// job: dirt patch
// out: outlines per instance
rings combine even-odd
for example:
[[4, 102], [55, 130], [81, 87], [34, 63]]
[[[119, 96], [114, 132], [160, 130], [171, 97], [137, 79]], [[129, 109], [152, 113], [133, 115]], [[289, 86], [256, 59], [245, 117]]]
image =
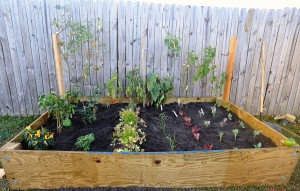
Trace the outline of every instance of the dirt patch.
[[[191, 103], [180, 106], [176, 103], [164, 105], [162, 112], [160, 108], [148, 107], [145, 108], [141, 107], [140, 116], [146, 123], [148, 127], [142, 129], [146, 132], [146, 142], [143, 143], [142, 148], [145, 152], [171, 151], [170, 143], [162, 131], [160, 124], [160, 114], [164, 113], [166, 117], [165, 133], [173, 138], [175, 134], [175, 144], [174, 151], [204, 150], [206, 144], [212, 145], [213, 150], [240, 148], [253, 148], [256, 143], [261, 142], [263, 147], [275, 147], [276, 145], [268, 138], [262, 135], [257, 136], [254, 141], [253, 129], [245, 123], [245, 128], [239, 127], [240, 119], [232, 113], [232, 120], [228, 120], [222, 127], [220, 123], [224, 118], [228, 118], [228, 112], [222, 107], [217, 107], [217, 112], [214, 118], [211, 112], [212, 103]], [[73, 128], [63, 130], [61, 134], [55, 134], [55, 146], [51, 149], [68, 151], [73, 150], [78, 150], [74, 145], [78, 137], [84, 135], [91, 133], [95, 134], [95, 140], [90, 147], [90, 151], [112, 151], [115, 149], [111, 146], [113, 129], [119, 122], [119, 112], [129, 104], [113, 104], [108, 108], [102, 105], [98, 105], [97, 120], [92, 124], [86, 124], [82, 123], [80, 114], [73, 115]], [[191, 126], [187, 127], [184, 123], [183, 117], [178, 114], [180, 110], [191, 118], [191, 124], [197, 126], [200, 130], [200, 137], [199, 141], [195, 141]], [[44, 127], [53, 132], [56, 132], [56, 120], [50, 120]], [[234, 138], [233, 129], [238, 129], [239, 131], [236, 142]], [[223, 137], [221, 142], [219, 142], [219, 132], [224, 132]], [[200, 117], [198, 111], [202, 108], [205, 115]], [[204, 124], [204, 121], [210, 121], [210, 124], [207, 128]], [[172, 112], [173, 110], [177, 113], [178, 117]]]

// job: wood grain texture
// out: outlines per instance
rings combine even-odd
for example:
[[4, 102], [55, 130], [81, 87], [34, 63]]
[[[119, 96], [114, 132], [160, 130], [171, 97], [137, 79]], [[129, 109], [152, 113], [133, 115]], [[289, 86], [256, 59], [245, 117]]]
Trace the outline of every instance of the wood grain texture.
[[[126, 187], [130, 186], [145, 187], [169, 187], [173, 188], [206, 187], [216, 187], [250, 185], [261, 185], [270, 184], [274, 185], [283, 184], [288, 182], [295, 167], [299, 156], [293, 157], [293, 153], [300, 152], [297, 148], [270, 148], [266, 149], [255, 149], [233, 150], [209, 152], [186, 152], [178, 153], [174, 152], [158, 153], [149, 153], [127, 154], [114, 153], [80, 152], [42, 151], [31, 151], [19, 150], [13, 151], [7, 150], [1, 151], [1, 160], [12, 189], [16, 189], [47, 188], [47, 189], [63, 187]], [[25, 176], [29, 168], [31, 171], [31, 177]]]
[[55, 61], [56, 71], [57, 80], [59, 95], [62, 96], [64, 95], [65, 91], [63, 72], [62, 62], [61, 57], [60, 51], [58, 45], [59, 39], [57, 34], [53, 34], [52, 36], [53, 40], [53, 45]]
[[229, 101], [230, 91], [231, 88], [232, 74], [234, 67], [234, 62], [236, 50], [237, 41], [236, 37], [232, 37], [230, 43], [229, 52], [227, 68], [226, 72], [227, 74], [227, 79], [224, 88], [223, 95], [223, 99], [226, 99], [224, 100]]

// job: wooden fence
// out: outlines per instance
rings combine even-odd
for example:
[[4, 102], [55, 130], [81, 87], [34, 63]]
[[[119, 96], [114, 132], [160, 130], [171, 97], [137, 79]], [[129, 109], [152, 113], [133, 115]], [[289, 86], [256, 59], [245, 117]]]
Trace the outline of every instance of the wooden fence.
[[[125, 75], [135, 67], [143, 70], [143, 64], [147, 73], [151, 72], [164, 76], [174, 76], [174, 96], [210, 96], [212, 87], [207, 79], [193, 84], [191, 80], [194, 73], [194, 66], [189, 67], [187, 75], [184, 75], [188, 51], [194, 51], [200, 55], [204, 48], [210, 46], [215, 47], [217, 51], [215, 61], [218, 67], [216, 73], [220, 74], [226, 70], [230, 38], [237, 35], [237, 46], [230, 98], [231, 101], [252, 114], [259, 114], [259, 99], [261, 79], [261, 51], [262, 41], [266, 41], [266, 65], [264, 105], [264, 114], [282, 114], [289, 113], [300, 116], [300, 39], [299, 35], [300, 23], [300, 10], [287, 8], [282, 10], [256, 10], [175, 5], [120, 1], [80, 0], [12, 0], [0, 2], [0, 107], [2, 115], [30, 115], [39, 113], [37, 102], [40, 95], [57, 90], [56, 74], [52, 44], [52, 34], [57, 32], [55, 26], [51, 24], [54, 19], [69, 16], [80, 23], [92, 22], [95, 29], [93, 31], [97, 44], [91, 41], [80, 47], [83, 53], [94, 47], [93, 57], [89, 57], [85, 54], [77, 54], [69, 58], [71, 65], [64, 64], [64, 74], [65, 88], [70, 89], [72, 83], [83, 77], [84, 63], [88, 62], [90, 73], [82, 85], [85, 95], [89, 94], [90, 90], [107, 82], [113, 74], [117, 73], [124, 86], [126, 85]], [[180, 37], [182, 50], [178, 57], [167, 56], [167, 48], [164, 44], [164, 39], [168, 33]], [[67, 30], [60, 34], [61, 42], [67, 42], [71, 32]], [[102, 87], [101, 92], [104, 97], [106, 92]], [[101, 25], [99, 25], [97, 17], [101, 19]]]

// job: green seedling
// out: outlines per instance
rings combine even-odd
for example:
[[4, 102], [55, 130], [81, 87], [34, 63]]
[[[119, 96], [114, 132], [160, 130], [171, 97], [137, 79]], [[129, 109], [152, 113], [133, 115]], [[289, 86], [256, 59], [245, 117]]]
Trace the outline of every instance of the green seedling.
[[222, 140], [222, 138], [224, 134], [223, 132], [219, 132], [218, 135], [219, 133], [219, 142], [223, 141]]
[[88, 151], [92, 142], [94, 142], [95, 138], [93, 133], [83, 136], [78, 137], [78, 138], [75, 144], [76, 147], [80, 148], [85, 151]]
[[198, 111], [198, 112], [200, 116], [200, 119], [203, 115], [204, 117], [204, 112], [202, 108]]
[[210, 124], [210, 121], [204, 121], [204, 124], [207, 128]]
[[233, 114], [229, 113], [228, 116], [227, 116], [230, 121], [231, 121], [233, 116], [231, 115]]
[[235, 142], [237, 137], [237, 136], [239, 132], [238, 129], [233, 129], [232, 131], [235, 137]]
[[254, 139], [255, 141], [256, 137], [257, 136], [261, 134], [261, 131], [255, 130], [253, 131]]
[[173, 151], [174, 151], [175, 145], [176, 147], [175, 140], [176, 140], [175, 133], [174, 134], [173, 138], [170, 136], [168, 136], [166, 137], [169, 142], [170, 150]]
[[239, 126], [244, 129], [245, 128], [246, 128], [244, 123], [241, 121], [239, 121]]
[[261, 142], [258, 143], [253, 146], [256, 148], [261, 148], [262, 146]]
[[231, 111], [230, 105], [229, 104], [225, 106], [226, 111], [229, 112]]

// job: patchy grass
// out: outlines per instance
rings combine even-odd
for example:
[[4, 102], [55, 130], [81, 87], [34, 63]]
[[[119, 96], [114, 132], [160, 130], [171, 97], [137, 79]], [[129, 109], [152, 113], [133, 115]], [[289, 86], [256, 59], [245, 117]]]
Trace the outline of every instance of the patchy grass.
[[21, 131], [21, 130], [32, 122], [37, 118], [37, 116], [23, 117], [18, 117], [4, 116], [0, 116], [0, 147], [1, 147], [12, 138]]
[[[291, 131], [297, 135], [300, 136], [300, 123], [296, 121], [300, 118], [300, 117], [297, 117], [295, 123], [289, 123], [285, 126], [281, 124], [281, 120], [279, 120], [275, 121], [274, 118], [276, 116], [262, 116], [262, 120], [272, 123], [278, 124], [279, 125]], [[291, 134], [283, 129], [282, 130], [284, 135], [289, 138], [294, 138], [297, 143], [300, 144], [300, 138]], [[259, 118], [258, 116], [255, 117]], [[300, 186], [299, 189], [300, 191]]]
[[[273, 191], [273, 189], [277, 191], [300, 191], [300, 160], [299, 160], [296, 168], [292, 176], [290, 181], [287, 185], [273, 186], [254, 186], [242, 187], [220, 188], [206, 188], [184, 189], [171, 189], [177, 191]], [[38, 117], [34, 116], [24, 118], [20, 117], [16, 117], [0, 116], [0, 132], [1, 137], [0, 141], [2, 146], [8, 141], [22, 130], [26, 126]], [[6, 180], [0, 180], [0, 190], [7, 191], [11, 191]], [[286, 127], [296, 133], [297, 133], [297, 130], [300, 130], [300, 123], [296, 123], [294, 124], [290, 124]], [[264, 116], [263, 120], [271, 122], [275, 122], [272, 117]], [[292, 136], [288, 133], [283, 131], [283, 134], [288, 137]], [[87, 190], [85, 189], [71, 189], [74, 190]], [[162, 191], [165, 189], [155, 189], [156, 191], [160, 190]], [[87, 189], [90, 190], [98, 190], [97, 188], [93, 189]], [[135, 190], [130, 188], [125, 190]], [[66, 191], [69, 189], [60, 189]], [[277, 121], [276, 123], [280, 125]], [[100, 191], [104, 189], [99, 189]], [[112, 189], [107, 189], [110, 190]]]

